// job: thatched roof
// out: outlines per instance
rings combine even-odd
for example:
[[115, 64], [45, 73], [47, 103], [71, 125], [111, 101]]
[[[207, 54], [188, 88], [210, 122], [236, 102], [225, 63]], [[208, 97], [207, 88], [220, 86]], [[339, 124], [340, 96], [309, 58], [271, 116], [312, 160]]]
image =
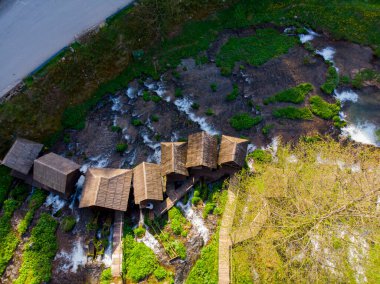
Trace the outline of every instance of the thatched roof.
[[242, 167], [244, 166], [244, 162], [247, 152], [248, 140], [229, 136], [222, 135], [221, 143], [219, 152], [218, 165], [227, 164], [233, 166]]
[[96, 168], [91, 168], [87, 171], [86, 180], [83, 189], [83, 191], [79, 207], [82, 208], [84, 207], [97, 206], [110, 209], [122, 211], [127, 211], [129, 196], [131, 187], [132, 175], [132, 170], [124, 169]]
[[186, 142], [162, 142], [161, 145], [161, 175], [177, 174], [185, 176], [188, 176], [188, 172], [186, 166], [187, 144]]
[[135, 202], [136, 204], [140, 204], [142, 201], [149, 200], [163, 200], [163, 180], [161, 174], [160, 165], [151, 163], [144, 162], [136, 166], [133, 170], [133, 182]]
[[43, 145], [35, 142], [24, 139], [18, 138], [14, 143], [6, 155], [2, 162], [2, 164], [12, 169], [25, 175], [29, 173], [33, 165], [34, 160], [37, 158], [43, 147]]
[[203, 131], [201, 132], [189, 135], [188, 140], [187, 158], [186, 165], [187, 168], [192, 167], [198, 167], [202, 166], [210, 168], [217, 168], [217, 138]]
[[80, 166], [74, 162], [68, 159], [58, 155], [54, 153], [49, 153], [35, 160], [34, 164], [33, 179], [37, 182], [46, 187], [57, 191], [61, 193], [67, 194], [70, 189], [76, 184], [76, 180], [79, 176], [79, 170]]

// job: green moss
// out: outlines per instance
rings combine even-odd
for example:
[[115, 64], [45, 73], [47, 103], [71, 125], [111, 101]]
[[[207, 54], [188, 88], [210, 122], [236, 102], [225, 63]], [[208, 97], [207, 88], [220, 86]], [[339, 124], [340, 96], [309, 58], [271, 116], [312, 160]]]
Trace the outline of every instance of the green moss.
[[296, 44], [295, 38], [281, 34], [272, 29], [258, 29], [255, 35], [249, 37], [237, 38], [230, 38], [227, 43], [223, 45], [218, 54], [216, 60], [217, 65], [223, 70], [224, 75], [231, 72], [236, 62], [244, 61], [252, 65], [257, 66], [262, 65], [270, 59], [288, 52], [288, 50]]
[[126, 143], [118, 143], [116, 146], [116, 152], [120, 153], [124, 153], [128, 148], [128, 144]]
[[137, 238], [140, 238], [144, 236], [146, 232], [146, 229], [143, 227], [140, 226], [138, 227], [137, 228], [133, 230], [134, 234]]
[[69, 232], [73, 230], [76, 224], [76, 219], [72, 216], [65, 216], [62, 221], [61, 223], [61, 227], [64, 232]]
[[340, 103], [340, 102], [335, 103], [337, 104], [331, 104], [322, 99], [320, 96], [314, 96], [309, 99], [310, 104], [310, 108], [313, 114], [314, 114], [324, 119], [331, 119], [335, 116], [337, 116], [341, 108]]
[[324, 84], [322, 86], [321, 84], [321, 89], [324, 93], [328, 94], [332, 94], [339, 84], [339, 76], [335, 68], [336, 67], [330, 66], [328, 69], [326, 76], [326, 80]]
[[205, 113], [207, 116], [213, 116], [214, 115], [214, 111], [210, 108], [208, 108]]
[[111, 131], [114, 132], [121, 133], [122, 132], [122, 128], [120, 126], [116, 126], [114, 125], [112, 126], [111, 127]]
[[309, 83], [302, 83], [297, 86], [283, 91], [278, 93], [274, 96], [265, 99], [264, 102], [266, 105], [270, 103], [279, 102], [287, 102], [297, 104], [304, 102], [306, 95], [313, 90], [313, 86]]
[[230, 94], [227, 95], [226, 99], [228, 102], [236, 100], [236, 99], [239, 95], [239, 91], [238, 86], [239, 85], [235, 84], [234, 83], [233, 90]]
[[30, 283], [37, 283], [48, 282], [51, 280], [52, 262], [58, 249], [57, 239], [56, 238], [55, 233], [58, 223], [54, 218], [47, 214], [43, 213], [31, 233], [30, 239], [28, 243], [24, 248], [22, 259], [22, 263], [17, 280], [14, 282], [15, 284]]
[[143, 122], [139, 119], [132, 119], [132, 125], [136, 127], [144, 125], [143, 124]]
[[313, 118], [312, 112], [311, 112], [309, 108], [300, 108], [290, 107], [287, 107], [283, 108], [278, 108], [273, 110], [273, 115], [277, 118], [284, 118], [294, 120], [312, 120]]
[[230, 120], [230, 125], [236, 130], [241, 131], [239, 130], [249, 129], [258, 124], [262, 121], [262, 117], [260, 116], [253, 117], [247, 113], [241, 113], [233, 116]]

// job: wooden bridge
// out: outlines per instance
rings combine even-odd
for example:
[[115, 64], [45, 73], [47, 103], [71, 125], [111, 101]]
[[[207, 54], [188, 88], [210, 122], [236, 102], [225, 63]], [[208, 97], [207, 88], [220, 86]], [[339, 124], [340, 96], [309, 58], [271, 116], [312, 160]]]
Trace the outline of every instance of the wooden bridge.
[[124, 222], [124, 212], [120, 211], [115, 211], [114, 220], [114, 231], [113, 235], [112, 254], [112, 262], [111, 269], [112, 275], [114, 279], [113, 283], [122, 283], [121, 279], [122, 271], [122, 242]]

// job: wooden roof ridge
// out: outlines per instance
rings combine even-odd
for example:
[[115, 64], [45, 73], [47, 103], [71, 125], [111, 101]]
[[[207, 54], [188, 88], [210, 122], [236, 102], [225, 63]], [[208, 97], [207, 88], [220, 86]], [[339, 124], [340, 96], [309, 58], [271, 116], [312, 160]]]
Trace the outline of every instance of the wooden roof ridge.
[[[49, 153], [44, 155], [36, 160], [39, 163], [47, 167], [49, 167], [55, 170], [60, 173], [65, 174], [67, 174], [75, 170], [80, 169], [81, 166], [73, 161], [65, 157], [59, 155], [52, 152]], [[60, 164], [58, 165], [54, 163], [48, 163], [52, 161], [51, 159], [59, 159]]]
[[228, 140], [234, 143], [245, 143], [250, 141], [247, 139], [235, 137], [226, 135], [222, 135], [222, 137], [224, 137]]

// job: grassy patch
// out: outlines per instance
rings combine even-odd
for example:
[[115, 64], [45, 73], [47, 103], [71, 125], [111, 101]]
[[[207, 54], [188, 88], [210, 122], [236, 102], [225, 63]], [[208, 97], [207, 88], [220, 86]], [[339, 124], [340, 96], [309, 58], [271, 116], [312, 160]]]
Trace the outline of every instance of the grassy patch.
[[111, 268], [108, 268], [103, 270], [100, 278], [100, 284], [110, 284], [112, 280], [112, 275]]
[[239, 91], [238, 86], [239, 85], [235, 84], [233, 86], [233, 91], [229, 94], [227, 95], [226, 99], [228, 102], [236, 100], [236, 99], [239, 95]]
[[352, 84], [355, 88], [359, 89], [363, 87], [363, 83], [367, 81], [375, 81], [380, 84], [380, 73], [374, 70], [370, 69], [365, 69], [360, 71], [353, 77]]
[[143, 227], [140, 226], [136, 228], [133, 231], [134, 235], [138, 238], [140, 238], [144, 236], [146, 232], [146, 229]]
[[39, 189], [35, 189], [29, 201], [28, 205], [28, 209], [29, 209], [25, 216], [20, 222], [17, 227], [17, 229], [20, 235], [23, 235], [27, 230], [30, 224], [33, 219], [35, 212], [38, 208], [42, 206], [46, 199], [47, 195], [46, 191]]
[[210, 108], [208, 108], [205, 113], [207, 116], [213, 116], [214, 115], [214, 111]]
[[268, 105], [266, 104], [277, 102], [287, 102], [297, 104], [304, 102], [306, 95], [313, 90], [313, 88], [312, 84], [308, 83], [302, 83], [295, 87], [282, 91], [278, 93], [274, 96], [267, 98], [264, 100], [264, 104]]
[[331, 119], [335, 116], [337, 116], [341, 108], [339, 101], [335, 104], [331, 104], [322, 99], [320, 96], [312, 96], [309, 101], [310, 101], [310, 108], [313, 114], [314, 114], [324, 119]]
[[58, 249], [57, 240], [55, 234], [58, 224], [58, 223], [54, 218], [47, 214], [43, 213], [35, 226], [32, 230], [30, 239], [24, 250], [22, 258], [23, 259], [21, 267], [19, 271], [19, 276], [15, 282], [15, 284], [30, 283], [36, 283], [49, 282], [51, 279], [52, 262]]
[[273, 129], [274, 125], [272, 124], [266, 124], [262, 129], [262, 133], [266, 136], [268, 136], [271, 130]]
[[196, 284], [200, 283], [217, 284], [218, 282], [218, 234], [215, 234], [209, 244], [204, 247], [201, 251], [201, 255], [191, 270], [185, 282], [187, 284]]
[[128, 148], [128, 144], [126, 143], [118, 143], [116, 146], [116, 152], [121, 153], [121, 154], [125, 152]]
[[334, 66], [329, 66], [326, 76], [326, 80], [324, 84], [320, 87], [323, 92], [327, 94], [332, 94], [335, 88], [338, 86], [339, 82], [339, 76]]
[[272, 29], [261, 29], [256, 31], [256, 34], [252, 36], [244, 38], [232, 38], [224, 45], [222, 47], [216, 58], [216, 62], [224, 74], [230, 74], [236, 62], [244, 61], [255, 66], [260, 66], [272, 58], [279, 56], [288, 52], [288, 50], [296, 44], [295, 38], [289, 37], [278, 32]]
[[179, 236], [186, 237], [191, 226], [191, 225], [188, 221], [183, 215], [181, 211], [176, 207], [172, 207], [168, 212], [169, 221], [169, 225], [174, 234]]
[[312, 112], [311, 112], [309, 108], [299, 108], [293, 107], [289, 106], [291, 107], [279, 108], [273, 110], [273, 115], [277, 118], [284, 118], [294, 120], [312, 120], [313, 118]]
[[268, 163], [272, 161], [272, 156], [268, 151], [260, 149], [255, 149], [254, 151], [247, 155], [246, 160], [252, 159], [257, 163]]
[[73, 230], [76, 224], [76, 219], [72, 216], [65, 216], [62, 221], [61, 223], [61, 227], [64, 232], [69, 232]]
[[262, 117], [260, 116], [253, 117], [247, 113], [241, 113], [233, 116], [230, 120], [230, 125], [236, 130], [241, 131], [239, 130], [249, 129], [258, 124], [262, 121]]

